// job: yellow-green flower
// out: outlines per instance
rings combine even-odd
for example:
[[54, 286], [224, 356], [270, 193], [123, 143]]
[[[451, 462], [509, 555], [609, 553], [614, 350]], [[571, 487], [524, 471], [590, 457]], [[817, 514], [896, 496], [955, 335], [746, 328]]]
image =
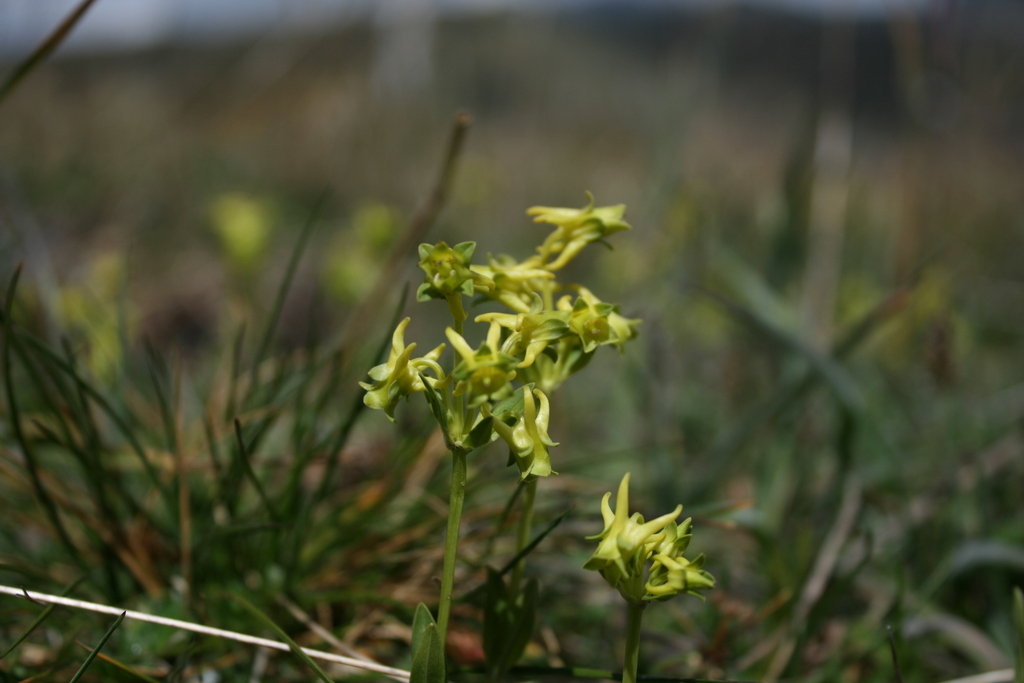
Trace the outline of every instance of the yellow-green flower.
[[545, 261], [550, 255], [559, 254], [554, 260], [544, 265], [546, 269], [553, 271], [561, 269], [589, 244], [602, 239], [615, 232], [631, 229], [630, 225], [621, 219], [625, 210], [625, 205], [619, 205], [595, 208], [593, 197], [588, 191], [588, 205], [581, 209], [574, 209], [536, 206], [528, 209], [527, 214], [535, 217], [535, 222], [544, 222], [558, 226], [538, 251]]
[[611, 510], [610, 503], [611, 493], [606, 493], [602, 500], [601, 509], [605, 527], [601, 533], [586, 540], [600, 540], [597, 549], [585, 565], [586, 569], [599, 570], [611, 564], [615, 564], [624, 575], [630, 573], [626, 563], [634, 559], [641, 548], [654, 536], [677, 518], [683, 509], [681, 504], [674, 511], [645, 523], [642, 515], [638, 512], [630, 516], [628, 510], [628, 489], [631, 473], [626, 473], [621, 482], [618, 491], [615, 512]]
[[516, 359], [500, 351], [501, 326], [496, 323], [491, 323], [487, 338], [478, 350], [474, 351], [462, 336], [450, 327], [446, 329], [446, 334], [454, 349], [463, 358], [451, 373], [457, 382], [453, 393], [454, 397], [466, 394], [469, 398], [469, 406], [474, 407], [486, 401], [500, 398], [509, 393], [509, 382], [516, 377]]
[[[501, 412], [494, 414], [493, 427], [498, 436], [506, 442], [524, 480], [535, 477], [545, 477], [554, 473], [551, 466], [549, 448], [559, 445], [548, 436], [548, 427], [550, 416], [550, 407], [548, 398], [543, 392], [528, 385], [521, 388], [522, 402], [521, 411], [500, 411], [499, 405], [494, 407]], [[486, 415], [491, 414], [484, 405], [481, 410]], [[514, 420], [512, 424], [507, 423]]]
[[502, 344], [502, 351], [517, 357], [522, 355], [523, 359], [517, 367], [521, 369], [531, 366], [539, 354], [556, 341], [573, 333], [567, 322], [569, 316], [561, 311], [512, 314], [490, 313], [475, 317], [475, 322], [489, 322], [496, 323], [512, 332]]
[[473, 272], [493, 282], [493, 289], [483, 293], [488, 297], [501, 303], [517, 313], [529, 313], [535, 296], [544, 291], [553, 288], [555, 275], [542, 267], [542, 260], [537, 255], [519, 263], [507, 255], [492, 256], [488, 254], [488, 266], [472, 266]]
[[422, 301], [433, 299], [445, 299], [457, 293], [472, 296], [476, 288], [487, 292], [494, 284], [487, 278], [478, 273], [473, 272], [470, 268], [470, 262], [476, 246], [476, 242], [464, 242], [451, 247], [442, 241], [435, 245], [421, 244], [419, 248], [420, 267], [425, 273], [426, 277], [424, 282], [417, 291], [417, 300]]
[[411, 319], [406, 317], [397, 327], [392, 338], [392, 345], [387, 362], [371, 369], [368, 374], [374, 382], [370, 383], [359, 382], [367, 392], [363, 400], [368, 407], [375, 409], [383, 409], [388, 418], [394, 421], [394, 410], [401, 398], [426, 389], [420, 373], [426, 370], [432, 370], [437, 378], [427, 380], [433, 386], [443, 386], [447, 379], [437, 360], [445, 349], [445, 345], [441, 344], [423, 357], [412, 359], [411, 355], [416, 347], [415, 343], [406, 346], [404, 340], [404, 332]]
[[664, 554], [654, 555], [649, 578], [645, 586], [647, 593], [646, 599], [665, 600], [679, 593], [687, 593], [704, 599], [697, 591], [703, 589], [709, 589], [715, 587], [715, 580], [711, 574], [702, 569], [705, 559], [703, 553], [691, 561], [682, 556], [674, 557]]
[[575, 301], [570, 303], [572, 297], [564, 296], [558, 302], [557, 306], [561, 311], [570, 311], [569, 325], [578, 334], [586, 352], [592, 351], [599, 345], [616, 345], [622, 353], [625, 343], [638, 335], [637, 328], [641, 321], [636, 319], [628, 319], [618, 314], [618, 306], [600, 301], [590, 290], [583, 287], [576, 287], [578, 295]]
[[[599, 545], [583, 568], [597, 571], [630, 602], [637, 603], [645, 600], [666, 599], [679, 592], [695, 593], [700, 589], [714, 587], [714, 578], [702, 569], [703, 555], [692, 562], [681, 556], [689, 544], [691, 520], [687, 519], [678, 527], [675, 522], [682, 510], [681, 504], [672, 512], [646, 522], [639, 513], [628, 514], [628, 488], [630, 477], [628, 472], [623, 478], [618, 490], [616, 507], [613, 512], [609, 503], [612, 493], [606, 493], [602, 500], [601, 509], [605, 527], [601, 533], [587, 540], [599, 540]], [[646, 563], [654, 557], [654, 561], [649, 576], [645, 582]]]

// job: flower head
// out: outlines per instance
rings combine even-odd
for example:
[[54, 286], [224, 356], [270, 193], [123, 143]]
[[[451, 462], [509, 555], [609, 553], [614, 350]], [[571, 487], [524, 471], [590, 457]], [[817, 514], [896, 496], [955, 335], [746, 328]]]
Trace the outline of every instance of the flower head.
[[[703, 556], [691, 562], [682, 556], [689, 542], [692, 521], [688, 519], [678, 526], [674, 523], [683, 509], [681, 504], [672, 512], [646, 522], [640, 513], [628, 514], [628, 488], [630, 477], [628, 472], [620, 482], [615, 511], [609, 504], [611, 493], [606, 493], [602, 500], [601, 511], [605, 526], [601, 533], [587, 539], [599, 541], [598, 547], [583, 568], [597, 571], [630, 602], [658, 599], [666, 599], [679, 592], [688, 592], [696, 595], [698, 589], [714, 587], [714, 577], [702, 570]], [[647, 562], [653, 558], [653, 564], [646, 582], [644, 576]]]
[[560, 311], [542, 311], [542, 305], [533, 306], [530, 313], [509, 314], [495, 313], [484, 314], [476, 317], [475, 322], [490, 322], [495, 323], [509, 330], [510, 334], [502, 345], [502, 350], [511, 355], [524, 357], [517, 367], [524, 368], [531, 366], [539, 354], [556, 341], [573, 334], [568, 323], [569, 315]]
[[472, 266], [473, 272], [493, 283], [493, 289], [483, 292], [486, 296], [499, 302], [517, 313], [529, 313], [535, 296], [546, 288], [554, 287], [555, 274], [545, 269], [539, 256], [533, 256], [522, 262], [518, 262], [510, 256], [504, 255], [494, 256], [488, 255], [488, 266]]
[[570, 303], [572, 297], [566, 296], [559, 300], [558, 309], [569, 312], [569, 326], [578, 334], [585, 351], [590, 352], [600, 345], [615, 345], [623, 353], [625, 342], [637, 337], [637, 328], [641, 321], [634, 319], [628, 319], [618, 314], [618, 306], [600, 301], [589, 289], [577, 287], [578, 295], [575, 301]]
[[484, 292], [494, 286], [492, 281], [470, 269], [470, 262], [476, 246], [476, 242], [464, 242], [451, 247], [442, 241], [435, 245], [421, 244], [419, 248], [420, 267], [425, 273], [425, 281], [417, 291], [417, 300], [444, 299], [457, 293], [472, 296], [477, 287]]
[[516, 359], [500, 350], [501, 326], [492, 321], [486, 340], [475, 352], [465, 339], [452, 328], [446, 328], [446, 334], [454, 349], [463, 358], [451, 373], [457, 382], [453, 392], [453, 396], [468, 395], [470, 406], [476, 406], [486, 401], [501, 398], [510, 393], [509, 382], [515, 378]]
[[[541, 391], [528, 385], [519, 389], [514, 396], [494, 406], [493, 427], [498, 436], [506, 442], [510, 449], [510, 460], [514, 460], [518, 467], [522, 479], [547, 476], [553, 473], [548, 448], [559, 445], [551, 439], [547, 432], [550, 416], [550, 406], [547, 396]], [[492, 414], [485, 406], [481, 409], [487, 414]]]
[[561, 269], [589, 244], [615, 232], [631, 229], [630, 225], [621, 219], [625, 211], [625, 205], [619, 205], [595, 208], [593, 197], [588, 191], [588, 205], [581, 209], [574, 209], [536, 206], [528, 209], [527, 213], [535, 217], [535, 222], [544, 222], [557, 226], [539, 250], [542, 258], [546, 260], [550, 255], [559, 254], [554, 260], [545, 264], [545, 268], [552, 271]]

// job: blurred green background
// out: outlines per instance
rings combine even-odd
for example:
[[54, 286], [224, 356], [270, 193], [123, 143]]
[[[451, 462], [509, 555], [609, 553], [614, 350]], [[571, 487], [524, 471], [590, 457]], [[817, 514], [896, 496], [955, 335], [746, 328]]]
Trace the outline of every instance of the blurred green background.
[[[720, 582], [705, 604], [682, 599], [649, 609], [641, 673], [755, 680], [893, 681], [886, 626], [893, 626], [905, 681], [937, 681], [1011, 666], [1015, 638], [1010, 615], [1010, 588], [1024, 583], [1024, 47], [1024, 11], [1018, 2], [932, 3], [859, 16], [711, 4], [689, 9], [615, 3], [548, 11], [428, 12], [297, 31], [259, 30], [218, 40], [171, 41], [133, 50], [76, 49], [36, 69], [0, 107], [0, 273], [24, 264], [13, 320], [78, 369], [75, 376], [41, 351], [13, 352], [12, 379], [26, 435], [17, 437], [8, 393], [0, 433], [0, 583], [55, 592], [83, 572], [81, 597], [257, 633], [262, 627], [217, 591], [245, 593], [305, 644], [319, 641], [279, 604], [282, 594], [364, 654], [405, 667], [410, 609], [436, 592], [447, 476], [421, 400], [399, 407], [399, 430], [378, 414], [356, 416], [350, 408], [407, 283], [419, 284], [414, 251], [393, 252], [416, 209], [429, 198], [456, 110], [473, 116], [446, 204], [424, 240], [477, 241], [479, 253], [526, 255], [547, 233], [524, 214], [529, 205], [582, 206], [591, 190], [599, 205], [625, 203], [632, 229], [580, 258], [569, 274], [644, 323], [623, 358], [608, 350], [553, 400], [554, 477], [539, 486], [537, 530], [573, 505], [575, 511], [536, 550], [528, 572], [540, 578], [547, 606], [527, 655], [528, 663], [614, 668], [625, 628], [618, 598], [579, 568], [590, 551], [581, 536], [597, 532], [599, 497], [631, 469], [636, 506], [649, 515], [683, 502], [697, 524], [693, 546]], [[165, 680], [255, 680], [253, 651], [126, 622], [108, 646], [117, 657]], [[515, 482], [497, 445], [474, 468], [461, 582], [467, 592], [482, 580], [482, 564], [509, 558], [509, 532], [488, 541]], [[101, 618], [63, 611], [0, 664], [5, 682], [74, 666], [106, 627]], [[327, 190], [264, 355], [259, 343], [299, 234]], [[456, 610], [454, 660], [478, 665], [477, 612], [470, 601]], [[444, 324], [444, 307], [407, 303], [411, 337], [430, 349]], [[0, 647], [14, 639], [39, 609], [0, 597]], [[269, 680], [311, 680], [300, 663], [275, 654], [260, 672]], [[131, 432], [168, 491], [162, 499], [133, 456]], [[251, 452], [232, 455], [234, 416], [241, 417]], [[118, 426], [83, 384], [108, 400], [128, 428]], [[47, 493], [69, 537], [63, 543], [44, 499]], [[97, 662], [96, 681], [123, 675]], [[26, 440], [42, 474], [33, 486]], [[388, 294], [372, 287], [383, 271]]]

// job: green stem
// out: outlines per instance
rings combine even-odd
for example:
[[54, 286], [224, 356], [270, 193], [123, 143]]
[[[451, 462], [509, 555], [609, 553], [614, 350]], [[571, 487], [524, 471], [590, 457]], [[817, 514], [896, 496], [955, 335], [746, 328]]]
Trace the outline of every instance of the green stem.
[[641, 622], [646, 603], [641, 602], [637, 603], [630, 601], [628, 605], [628, 617], [626, 645], [622, 679], [622, 683], [636, 683], [641, 632]]
[[[522, 551], [530, 541], [530, 536], [537, 482], [537, 478], [524, 483], [522, 499], [522, 513], [518, 525], [516, 545], [516, 554]], [[525, 566], [525, 556], [514, 566], [511, 578], [511, 588], [513, 596], [518, 594]]]
[[[462, 337], [464, 333], [464, 322], [467, 317], [462, 302], [462, 295], [458, 292], [446, 298], [453, 321], [453, 330]], [[464, 436], [466, 418], [463, 395], [454, 396], [454, 408], [453, 413], [456, 423], [455, 428], [450, 429], [449, 437], [454, 444], [460, 442]], [[458, 364], [458, 354], [453, 352], [452, 367], [452, 373]], [[441, 635], [445, 634], [442, 628]]]
[[446, 642], [446, 635], [452, 601], [456, 557], [467, 476], [467, 451], [457, 447], [452, 451], [453, 461], [450, 500], [443, 567], [441, 593], [438, 614], [438, 627], [442, 643]]

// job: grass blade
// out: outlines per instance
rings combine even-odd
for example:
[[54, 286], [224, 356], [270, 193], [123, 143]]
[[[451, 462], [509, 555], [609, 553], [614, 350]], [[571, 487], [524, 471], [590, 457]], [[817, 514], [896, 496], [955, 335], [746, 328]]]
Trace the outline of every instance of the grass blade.
[[[189, 632], [258, 646], [280, 651], [288, 651], [290, 646], [282, 642], [184, 621], [129, 610], [125, 612], [127, 619], [156, 624]], [[76, 609], [112, 615], [120, 615], [124, 610], [106, 605], [78, 600], [0, 585], [0, 594], [10, 595], [39, 602], [59, 604]], [[307, 648], [302, 650], [310, 656], [368, 671], [382, 673], [390, 677], [404, 680], [408, 678], [408, 672], [400, 669], [365, 660]], [[8, 565], [8, 569], [19, 570]], [[394, 607], [402, 607], [399, 603]], [[386, 603], [388, 598], [382, 598]]]
[[308, 665], [317, 675], [320, 679], [326, 683], [333, 683], [332, 679], [286, 634], [278, 625], [254, 605], [244, 598], [234, 593], [228, 593], [228, 595], [275, 632], [289, 647], [292, 651]]
[[853, 412], [859, 411], [864, 404], [864, 399], [855, 382], [842, 365], [833, 358], [824, 355], [813, 349], [800, 339], [779, 327], [753, 311], [702, 285], [694, 284], [693, 289], [707, 297], [736, 319], [789, 351], [806, 359], [811, 366], [829, 385], [846, 408]]
[[[48, 617], [55, 607], [55, 604], [48, 604], [44, 609], [32, 622], [0, 655], [0, 659], [2, 659], [12, 652], [23, 641]], [[65, 596], [71, 592], [86, 578], [83, 576], [68, 585], [60, 595]]]
[[1019, 587], [1015, 587], [1013, 591], [1013, 597], [1012, 608], [1016, 639], [1015, 640], [1015, 674], [1014, 683], [1024, 683], [1024, 593]]
[[4, 333], [2, 356], [5, 389], [11, 425], [16, 440], [22, 450], [26, 468], [30, 477], [35, 494], [61, 541], [72, 557], [77, 559], [80, 553], [71, 540], [63, 523], [60, 518], [56, 505], [42, 483], [34, 450], [22, 430], [20, 413], [15, 393], [11, 362], [12, 330], [12, 308], [17, 285], [23, 267], [19, 263], [10, 281], [5, 300], [3, 321]]
[[[156, 679], [141, 673], [135, 670], [110, 656], [100, 653], [95, 654], [99, 659], [116, 667], [131, 676], [148, 683], [159, 683]], [[90, 648], [80, 641], [75, 640], [76, 644], [88, 650]]]
[[293, 250], [282, 281], [278, 289], [272, 306], [270, 315], [265, 328], [252, 367], [252, 383], [251, 390], [255, 390], [258, 369], [268, 350], [280, 317], [285, 298], [290, 288], [300, 260], [304, 252], [313, 229], [329, 194], [329, 190], [325, 190], [316, 202]]
[[557, 526], [561, 524], [574, 509], [574, 506], [565, 511], [556, 518], [540, 533], [500, 570], [499, 575], [503, 576], [509, 571], [521, 560], [527, 556], [543, 541], [545, 537], [553, 531]]
[[399, 270], [407, 260], [409, 254], [414, 251], [434, 222], [447, 201], [466, 136], [473, 119], [467, 112], [459, 112], [454, 119], [445, 154], [431, 193], [426, 202], [420, 206], [411, 218], [401, 234], [392, 244], [386, 262], [379, 272], [373, 286], [357, 307], [347, 316], [339, 347], [348, 351], [353, 343], [368, 328], [376, 309], [389, 298], [388, 294], [394, 282], [399, 280]]
[[904, 683], [904, 681], [901, 669], [896, 645], [891, 625], [886, 627], [893, 661], [894, 673], [896, 679], [896, 683]]
[[246, 474], [252, 482], [259, 496], [269, 515], [274, 522], [280, 521], [270, 501], [249, 460], [247, 450], [245, 444], [240, 419], [234, 419], [235, 432], [238, 444], [239, 454], [240, 461]]
[[94, 2], [96, 0], [83, 0], [27, 58], [17, 65], [0, 87], [0, 104], [4, 101], [19, 83], [34, 69], [46, 59], [61, 45]]
[[[154, 467], [141, 444], [124, 417], [117, 411], [106, 397], [84, 379], [73, 365], [69, 364], [66, 359], [55, 353], [44, 341], [24, 330], [18, 330], [19, 337], [52, 365], [72, 379], [77, 387], [92, 399], [107, 416], [126, 440], [134, 453], [140, 461], [156, 489], [160, 491], [168, 505], [173, 508], [174, 498]], [[5, 324], [8, 316], [4, 313]]]
[[126, 612], [122, 612], [108, 629], [100, 641], [87, 657], [69, 683], [77, 683], [96, 657], [100, 650], [114, 632], [125, 618]]
[[[320, 486], [312, 500], [319, 503], [330, 489], [333, 477], [341, 452], [358, 417], [364, 409], [363, 395], [361, 391], [356, 394], [345, 421], [338, 430], [328, 451], [327, 461]], [[407, 285], [403, 290], [384, 336], [378, 346], [373, 357], [375, 363], [382, 358], [389, 347], [394, 329], [397, 325], [408, 297], [409, 289]]]
[[162, 378], [166, 375], [166, 366], [148, 339], [143, 342], [147, 358], [147, 364], [151, 382], [157, 401], [161, 417], [163, 421], [166, 434], [167, 449], [173, 453], [178, 451], [174, 416], [165, 389]]

